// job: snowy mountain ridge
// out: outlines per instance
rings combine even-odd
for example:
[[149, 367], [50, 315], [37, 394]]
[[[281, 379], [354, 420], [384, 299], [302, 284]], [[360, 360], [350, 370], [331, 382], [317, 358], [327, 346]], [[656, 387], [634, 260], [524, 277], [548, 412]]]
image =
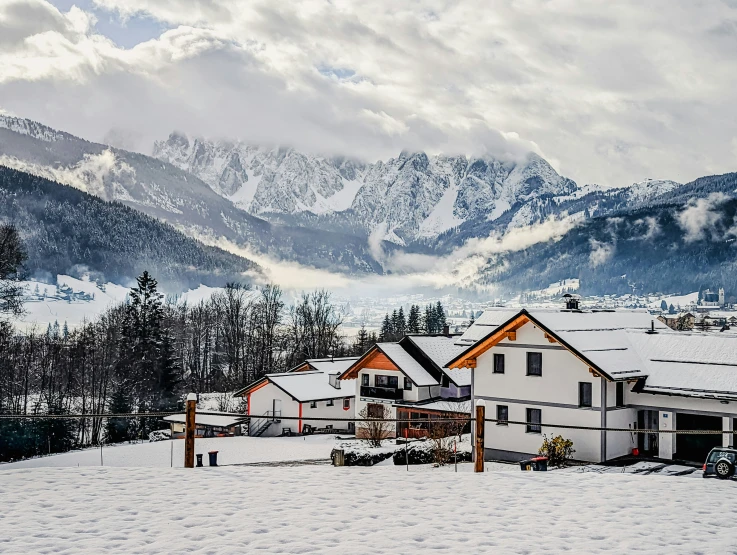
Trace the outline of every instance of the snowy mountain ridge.
[[[479, 158], [402, 152], [397, 158], [367, 164], [344, 158], [330, 158], [307, 155], [288, 148], [266, 148], [235, 141], [210, 141], [199, 138], [191, 139], [180, 133], [172, 133], [167, 140], [155, 142], [153, 156], [199, 177], [216, 192], [255, 215], [312, 213], [319, 216], [348, 212], [369, 234], [380, 228], [384, 239], [400, 244], [406, 244], [420, 238], [432, 238], [469, 220], [480, 218], [494, 220], [514, 207], [539, 197], [571, 194], [578, 188], [574, 181], [560, 176], [543, 158], [531, 153], [521, 162], [504, 161], [491, 157]], [[520, 215], [514, 225], [532, 224], [529, 216]]]

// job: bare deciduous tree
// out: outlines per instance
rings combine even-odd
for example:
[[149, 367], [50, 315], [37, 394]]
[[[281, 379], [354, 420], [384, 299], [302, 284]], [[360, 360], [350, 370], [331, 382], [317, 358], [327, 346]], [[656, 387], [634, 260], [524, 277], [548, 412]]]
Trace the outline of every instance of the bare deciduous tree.
[[394, 427], [394, 423], [390, 420], [391, 416], [391, 412], [388, 406], [383, 404], [368, 404], [357, 414], [362, 421], [359, 425], [358, 435], [363, 439], [366, 440], [371, 447], [381, 447], [383, 441], [389, 437]]

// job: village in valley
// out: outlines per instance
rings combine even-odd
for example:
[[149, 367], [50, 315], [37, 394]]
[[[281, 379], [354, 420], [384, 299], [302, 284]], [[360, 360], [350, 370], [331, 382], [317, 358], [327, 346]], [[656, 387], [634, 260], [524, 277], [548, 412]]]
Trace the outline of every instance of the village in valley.
[[323, 0], [0, 0], [0, 555], [405, 555], [410, 554], [737, 555], [737, 0], [637, 2], [427, 0], [354, 2]]

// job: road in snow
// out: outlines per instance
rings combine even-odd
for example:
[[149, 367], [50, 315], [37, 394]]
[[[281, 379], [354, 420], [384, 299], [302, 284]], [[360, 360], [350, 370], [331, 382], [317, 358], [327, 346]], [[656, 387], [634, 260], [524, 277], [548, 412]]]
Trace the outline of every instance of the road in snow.
[[286, 468], [237, 467], [193, 469], [60, 468], [0, 470], [0, 552], [5, 553], [195, 553], [406, 553], [410, 552], [473, 553], [736, 553], [737, 484], [719, 481], [619, 474], [518, 473], [508, 472], [466, 473], [405, 473], [391, 467], [365, 468], [312, 467]]

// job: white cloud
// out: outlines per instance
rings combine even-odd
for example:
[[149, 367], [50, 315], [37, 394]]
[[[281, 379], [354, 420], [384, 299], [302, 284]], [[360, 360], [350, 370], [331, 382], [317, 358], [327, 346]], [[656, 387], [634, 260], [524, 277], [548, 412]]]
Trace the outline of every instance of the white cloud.
[[135, 170], [125, 162], [119, 161], [111, 149], [107, 149], [98, 154], [85, 154], [84, 158], [77, 164], [71, 167], [61, 166], [55, 167], [44, 165], [29, 163], [7, 155], [0, 155], [0, 165], [26, 172], [60, 183], [71, 186], [106, 200], [120, 199], [120, 193], [125, 190], [119, 187], [117, 196], [107, 189], [116, 186], [116, 182], [133, 179], [135, 175]]
[[589, 263], [592, 268], [595, 268], [609, 261], [613, 256], [616, 249], [616, 245], [599, 241], [591, 238], [590, 242], [591, 250], [589, 258]]
[[[138, 150], [149, 151], [152, 141], [176, 129], [209, 136], [227, 136], [274, 144], [291, 144], [304, 150], [374, 159], [397, 154], [401, 149], [515, 155], [531, 149], [554, 161], [556, 169], [579, 181], [620, 185], [650, 177], [666, 177], [681, 181], [734, 169], [732, 122], [737, 115], [732, 93], [737, 87], [737, 36], [728, 22], [737, 20], [734, 3], [675, 0], [592, 2], [530, 0], [496, 5], [492, 11], [480, 0], [451, 3], [429, 0], [402, 4], [387, 0], [359, 3], [329, 3], [318, 0], [275, 3], [269, 0], [94, 0], [95, 13], [75, 8], [62, 13], [43, 0], [6, 0], [0, 3], [0, 97], [3, 109], [99, 141], [112, 129], [136, 138]], [[125, 50], [97, 32], [94, 19], [127, 18], [131, 27], [140, 19], [159, 21], [167, 30], [154, 39]]]
[[716, 239], [718, 235], [717, 226], [722, 220], [723, 214], [717, 210], [718, 206], [726, 201], [729, 197], [723, 193], [711, 193], [707, 198], [691, 199], [684, 210], [677, 214], [677, 221], [679, 225], [686, 233], [683, 239], [687, 242], [692, 242], [702, 240], [707, 238], [707, 232], [712, 239]]

